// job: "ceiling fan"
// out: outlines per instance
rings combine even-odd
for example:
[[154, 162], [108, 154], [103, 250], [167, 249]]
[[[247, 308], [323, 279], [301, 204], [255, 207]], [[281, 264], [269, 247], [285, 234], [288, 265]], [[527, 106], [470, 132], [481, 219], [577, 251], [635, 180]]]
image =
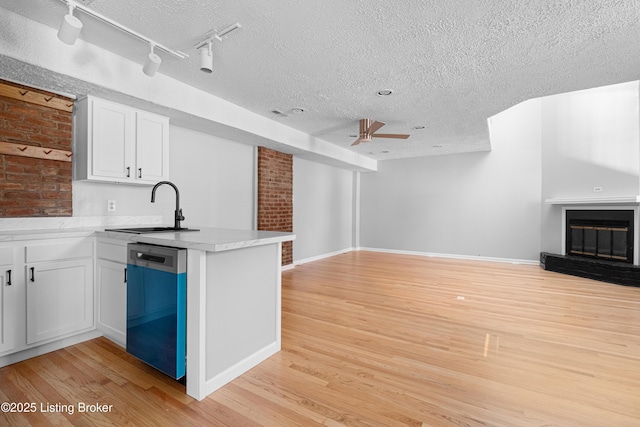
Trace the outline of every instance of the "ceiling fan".
[[372, 137], [383, 138], [406, 139], [411, 135], [405, 134], [376, 134], [375, 132], [386, 124], [382, 122], [376, 121], [372, 123], [370, 119], [361, 119], [359, 122], [359, 138], [351, 145], [353, 146], [357, 145], [362, 142], [371, 142]]

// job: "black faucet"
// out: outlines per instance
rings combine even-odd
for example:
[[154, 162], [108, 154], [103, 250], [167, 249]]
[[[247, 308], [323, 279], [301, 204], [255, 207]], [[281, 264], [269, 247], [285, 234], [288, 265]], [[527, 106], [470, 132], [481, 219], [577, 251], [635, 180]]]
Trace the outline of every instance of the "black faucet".
[[155, 201], [155, 193], [157, 188], [164, 184], [170, 185], [175, 190], [176, 194], [176, 204], [174, 224], [174, 229], [179, 230], [181, 229], [180, 222], [186, 218], [182, 214], [182, 210], [180, 207], [180, 197], [178, 188], [172, 183], [168, 181], [160, 181], [153, 187], [152, 191], [151, 202], [154, 203]]

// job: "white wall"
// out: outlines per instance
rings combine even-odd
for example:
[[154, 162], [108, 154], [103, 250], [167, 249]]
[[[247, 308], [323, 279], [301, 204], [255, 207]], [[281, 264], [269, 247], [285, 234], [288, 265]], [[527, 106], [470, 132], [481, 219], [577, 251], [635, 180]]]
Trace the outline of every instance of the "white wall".
[[248, 146], [194, 131], [173, 126], [171, 130], [170, 159], [171, 180], [180, 188], [184, 214], [189, 220], [185, 223], [209, 227], [244, 229], [254, 229], [254, 201], [255, 163], [254, 147]]
[[[183, 226], [190, 227], [209, 227], [247, 229], [253, 229], [254, 203], [254, 148], [210, 135], [174, 126], [170, 126], [170, 180], [180, 189], [181, 205], [185, 219]], [[162, 215], [164, 224], [172, 225], [175, 206], [175, 193], [170, 186], [162, 186], [157, 191], [155, 204], [150, 202], [152, 187], [74, 181], [73, 188], [74, 216], [119, 216]], [[106, 212], [107, 200], [116, 200], [117, 212]]]
[[294, 157], [293, 162], [293, 181], [294, 203], [293, 230], [296, 235], [293, 245], [294, 262], [304, 261], [352, 248], [352, 241], [353, 223], [352, 219], [353, 203], [353, 172], [314, 162]]
[[540, 196], [541, 192], [540, 139], [540, 100], [532, 100], [520, 104], [492, 118], [490, 125], [492, 152], [487, 152], [386, 161], [380, 162], [378, 173], [362, 173], [361, 178], [361, 220], [360, 241], [362, 247], [449, 255], [526, 260], [538, 260], [540, 244]]
[[[553, 198], [586, 198], [620, 196], [634, 196], [640, 194], [640, 142], [638, 81], [568, 93], [542, 98], [542, 200]], [[561, 233], [562, 213], [561, 206], [551, 206], [542, 204], [542, 251], [561, 253]], [[602, 187], [602, 192], [594, 193], [594, 187]]]

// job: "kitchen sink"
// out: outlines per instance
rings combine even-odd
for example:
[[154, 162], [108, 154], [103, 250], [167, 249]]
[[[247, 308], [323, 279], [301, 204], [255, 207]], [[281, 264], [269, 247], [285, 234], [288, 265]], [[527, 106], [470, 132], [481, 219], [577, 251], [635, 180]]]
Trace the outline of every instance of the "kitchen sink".
[[184, 228], [166, 227], [139, 227], [137, 228], [131, 228], [109, 229], [105, 229], [105, 231], [119, 232], [135, 234], [160, 233], [167, 232], [177, 232], [196, 231], [200, 231], [197, 229]]

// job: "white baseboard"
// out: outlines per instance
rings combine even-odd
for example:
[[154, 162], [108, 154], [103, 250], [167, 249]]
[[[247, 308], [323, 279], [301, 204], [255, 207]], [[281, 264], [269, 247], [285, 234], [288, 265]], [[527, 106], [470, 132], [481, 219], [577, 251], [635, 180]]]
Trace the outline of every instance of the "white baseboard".
[[102, 332], [103, 336], [121, 347], [126, 348], [126, 333], [123, 333], [115, 329], [108, 326], [102, 324], [98, 324], [97, 329]]
[[30, 348], [0, 357], [0, 367], [6, 366], [48, 353], [54, 351], [102, 336], [102, 332], [96, 329], [90, 331], [78, 334], [42, 345]]
[[281, 346], [277, 341], [270, 344], [244, 359], [217, 375], [210, 379], [206, 380], [204, 388], [204, 394], [200, 400], [207, 396], [231, 381], [238, 377], [281, 350]]
[[310, 262], [316, 261], [334, 256], [353, 251], [355, 249], [352, 247], [348, 247], [350, 248], [345, 248], [340, 250], [329, 253], [318, 255], [319, 256], [310, 257], [298, 260], [294, 260], [294, 266], [304, 264]]
[[439, 258], [443, 258], [467, 260], [486, 261], [516, 264], [535, 265], [539, 265], [539, 260], [530, 260], [516, 259], [492, 257], [476, 256], [452, 254], [432, 253], [428, 252], [412, 251], [377, 248], [364, 247], [360, 247], [355, 250], [389, 253], [421, 256]]

